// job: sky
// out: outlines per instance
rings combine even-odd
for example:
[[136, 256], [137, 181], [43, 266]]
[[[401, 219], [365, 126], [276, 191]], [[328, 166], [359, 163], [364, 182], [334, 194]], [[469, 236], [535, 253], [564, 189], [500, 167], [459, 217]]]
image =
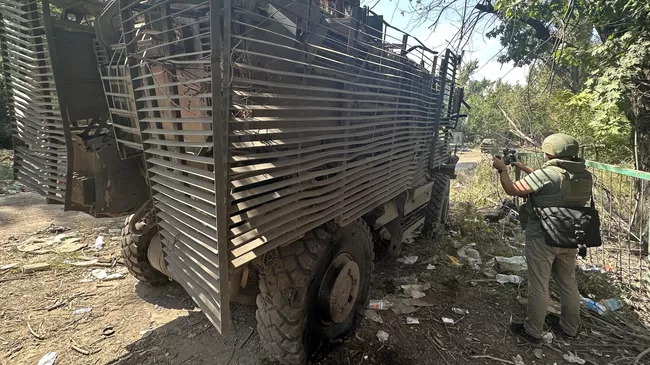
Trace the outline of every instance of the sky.
[[[362, 5], [374, 6], [373, 12], [384, 16], [385, 21], [417, 38], [432, 50], [442, 52], [457, 32], [459, 25], [457, 19], [441, 19], [437, 28], [433, 32], [428, 29], [429, 23], [415, 28], [410, 22], [411, 14], [401, 15], [400, 9], [408, 9], [408, 0], [380, 0], [375, 6], [376, 0], [362, 0]], [[479, 68], [472, 78], [477, 79], [486, 78], [492, 80], [500, 80], [513, 83], [525, 84], [527, 68], [514, 68], [512, 64], [502, 64], [497, 61], [498, 53], [503, 51], [498, 39], [493, 38], [489, 39], [483, 35], [486, 22], [477, 26], [465, 50], [463, 62], [475, 59], [479, 59]], [[395, 12], [396, 4], [398, 4], [398, 10]]]

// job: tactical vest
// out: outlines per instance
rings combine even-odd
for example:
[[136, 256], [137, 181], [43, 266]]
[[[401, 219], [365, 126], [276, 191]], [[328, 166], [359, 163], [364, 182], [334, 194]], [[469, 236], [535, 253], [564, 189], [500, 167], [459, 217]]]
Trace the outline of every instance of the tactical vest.
[[[568, 207], [584, 207], [589, 205], [592, 192], [593, 180], [592, 174], [586, 170], [582, 172], [570, 172], [561, 167], [557, 166], [558, 161], [551, 160], [543, 165], [542, 169], [556, 172], [560, 179], [560, 187], [558, 191], [552, 194], [545, 194], [533, 193], [533, 198], [537, 207], [551, 207], [555, 206]], [[534, 213], [530, 199], [525, 204], [520, 211], [520, 222], [523, 229], [525, 230], [528, 220], [538, 220]], [[563, 202], [559, 205], [558, 206], [558, 202]]]

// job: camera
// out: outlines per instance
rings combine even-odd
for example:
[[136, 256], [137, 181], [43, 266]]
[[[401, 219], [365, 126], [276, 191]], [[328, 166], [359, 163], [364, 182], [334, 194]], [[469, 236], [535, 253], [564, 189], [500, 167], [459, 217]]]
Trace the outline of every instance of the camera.
[[509, 165], [515, 162], [517, 162], [517, 152], [515, 149], [507, 147], [508, 148], [503, 149], [503, 160], [506, 165]]

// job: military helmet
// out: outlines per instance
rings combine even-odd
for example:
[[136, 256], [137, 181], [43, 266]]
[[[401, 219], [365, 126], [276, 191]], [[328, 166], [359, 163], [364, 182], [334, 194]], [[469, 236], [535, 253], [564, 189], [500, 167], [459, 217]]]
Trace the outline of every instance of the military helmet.
[[578, 141], [574, 138], [568, 135], [564, 134], [554, 134], [549, 136], [543, 141], [542, 148], [542, 152], [552, 156], [561, 157], [577, 157], [579, 154], [579, 145]]

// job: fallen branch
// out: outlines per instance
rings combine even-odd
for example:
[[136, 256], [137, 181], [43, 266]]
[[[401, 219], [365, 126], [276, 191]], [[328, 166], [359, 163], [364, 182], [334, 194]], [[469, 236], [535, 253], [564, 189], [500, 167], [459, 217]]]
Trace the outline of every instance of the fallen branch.
[[487, 359], [503, 363], [507, 364], [511, 364], [514, 365], [514, 363], [513, 362], [508, 360], [502, 359], [487, 355], [478, 355], [476, 356], [472, 356], [473, 359]]
[[507, 114], [503, 108], [499, 105], [497, 105], [500, 110], [507, 121], [508, 121], [512, 128], [511, 132], [520, 138], [537, 147], [539, 147], [538, 143], [536, 143], [533, 139], [529, 137], [521, 131], [517, 125]]

